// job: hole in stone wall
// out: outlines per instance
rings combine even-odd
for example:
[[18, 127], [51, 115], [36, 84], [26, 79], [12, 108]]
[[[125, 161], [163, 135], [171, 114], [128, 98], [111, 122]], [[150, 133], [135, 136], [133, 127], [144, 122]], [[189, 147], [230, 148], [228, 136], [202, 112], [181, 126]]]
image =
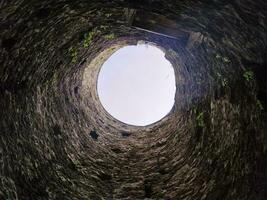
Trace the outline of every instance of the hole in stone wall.
[[97, 140], [99, 136], [96, 132], [95, 130], [91, 131], [90, 134], [91, 138], [94, 138], [92, 139]]
[[124, 137], [129, 137], [131, 134], [127, 132], [121, 132], [121, 136]]
[[160, 120], [168, 114], [174, 105], [175, 91], [176, 91], [174, 70], [170, 62], [165, 57], [165, 53], [160, 49], [153, 45], [147, 44], [139, 44], [135, 46], [133, 45], [121, 48], [111, 55], [103, 65], [99, 73], [97, 85], [98, 96], [105, 110], [115, 118], [120, 121], [130, 125], [145, 126], [156, 122]]
[[150, 198], [152, 195], [152, 187], [151, 183], [146, 180], [145, 180], [144, 184], [144, 188], [145, 196], [146, 198]]
[[74, 92], [77, 96], [79, 88], [78, 87], [74, 87]]

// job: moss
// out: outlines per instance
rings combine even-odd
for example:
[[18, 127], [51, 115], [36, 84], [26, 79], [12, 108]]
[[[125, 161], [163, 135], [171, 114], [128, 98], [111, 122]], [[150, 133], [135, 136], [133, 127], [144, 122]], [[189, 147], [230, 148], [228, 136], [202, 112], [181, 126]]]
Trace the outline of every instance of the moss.
[[204, 112], [201, 111], [201, 112], [196, 109], [198, 108], [194, 108], [193, 111], [193, 112], [196, 116], [196, 125], [199, 127], [204, 127], [205, 126], [204, 119]]
[[253, 80], [254, 76], [254, 75], [253, 71], [249, 70], [248, 70], [244, 72], [243, 76], [245, 79], [245, 80], [249, 82]]
[[222, 58], [221, 57], [221, 55], [220, 54], [216, 54], [215, 58], [218, 59]]
[[230, 63], [230, 59], [227, 57], [222, 57], [223, 62], [226, 63]]
[[70, 55], [71, 59], [71, 63], [72, 61], [73, 63], [77, 61], [77, 51], [74, 47], [70, 47], [68, 51]]
[[109, 29], [108, 28], [108, 26], [102, 25], [101, 24], [100, 29], [105, 30]]
[[219, 83], [224, 87], [226, 87], [228, 85], [228, 81], [225, 77], [224, 79], [221, 74], [217, 72], [217, 79], [218, 83]]
[[112, 34], [105, 35], [104, 38], [109, 40], [114, 39], [115, 36], [114, 33], [110, 33]]
[[260, 100], [257, 99], [256, 101], [256, 105], [259, 110], [262, 111], [264, 110], [264, 108]]
[[205, 113], [202, 112], [198, 113], [196, 118], [197, 126], [202, 127], [204, 127], [205, 126], [204, 121], [204, 114]]
[[219, 55], [221, 54], [216, 54], [215, 57], [216, 59], [221, 61], [225, 63], [230, 63], [231, 62], [229, 58], [225, 56]]
[[113, 15], [110, 13], [108, 13], [104, 15], [108, 18], [109, 18]]
[[222, 86], [225, 87], [229, 84], [228, 83], [227, 79], [224, 78], [222, 81]]
[[83, 47], [86, 48], [87, 48], [92, 41], [93, 37], [95, 34], [95, 29], [93, 30], [92, 31], [85, 34], [84, 33]]

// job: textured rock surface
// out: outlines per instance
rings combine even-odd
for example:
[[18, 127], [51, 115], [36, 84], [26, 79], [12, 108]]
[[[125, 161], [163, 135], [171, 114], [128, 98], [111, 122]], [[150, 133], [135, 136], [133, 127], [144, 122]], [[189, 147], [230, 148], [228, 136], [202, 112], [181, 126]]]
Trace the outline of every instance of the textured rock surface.
[[[1, 0], [0, 5], [0, 34], [1, 38], [0, 59], [0, 200], [22, 200], [67, 199], [71, 200], [92, 199], [152, 199], [215, 200], [219, 199], [240, 200], [267, 200], [267, 84], [266, 79], [267, 59], [267, 3], [263, 0], [242, 0], [233, 2], [212, 0], [202, 1], [155, 0], [135, 1], [67, 1]], [[147, 127], [134, 127], [123, 124], [115, 120], [107, 114], [99, 103], [95, 87], [98, 70], [111, 52], [123, 45], [136, 43], [141, 40], [154, 43], [164, 49], [167, 57], [175, 68], [177, 89], [175, 106], [169, 115], [160, 122]], [[134, 8], [157, 13], [176, 21], [180, 29], [190, 34], [189, 41], [170, 39], [133, 29], [126, 26], [124, 8]]]

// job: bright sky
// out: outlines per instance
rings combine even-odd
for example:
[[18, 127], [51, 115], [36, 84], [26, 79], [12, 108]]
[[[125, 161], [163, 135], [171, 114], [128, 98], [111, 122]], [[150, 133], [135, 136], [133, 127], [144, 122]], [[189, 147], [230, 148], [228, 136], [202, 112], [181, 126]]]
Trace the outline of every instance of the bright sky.
[[175, 86], [175, 77], [173, 68], [170, 63], [170, 62], [165, 59], [165, 53], [156, 47], [151, 45], [140, 44], [136, 46], [127, 46], [118, 50], [105, 62], [100, 71], [97, 85], [98, 95], [103, 106], [112, 116], [118, 120], [131, 125], [144, 126], [151, 124], [158, 121], [168, 114], [173, 107], [176, 87]]

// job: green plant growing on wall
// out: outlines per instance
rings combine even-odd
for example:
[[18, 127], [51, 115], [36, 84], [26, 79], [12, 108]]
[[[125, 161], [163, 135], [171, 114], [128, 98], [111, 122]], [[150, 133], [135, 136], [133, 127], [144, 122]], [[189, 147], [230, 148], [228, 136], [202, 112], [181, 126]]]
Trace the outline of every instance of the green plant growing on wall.
[[226, 63], [230, 63], [230, 59], [227, 57], [222, 57], [223, 62]]
[[204, 127], [205, 126], [204, 121], [204, 114], [205, 113], [202, 112], [198, 113], [196, 118], [197, 126], [202, 127]]
[[105, 35], [104, 38], [109, 40], [114, 39], [115, 36], [114, 33], [110, 33], [112, 34]]
[[108, 18], [112, 16], [112, 14], [110, 13], [108, 13], [104, 15]]
[[220, 54], [216, 54], [215, 58], [218, 59], [222, 58], [221, 57], [221, 55]]
[[217, 73], [217, 77], [219, 82], [221, 82], [221, 84], [224, 88], [225, 87], [228, 85], [228, 80], [227, 79], [222, 77], [222, 76], [218, 71]]
[[222, 86], [225, 87], [229, 84], [228, 83], [227, 79], [223, 78], [225, 79], [222, 79]]
[[193, 112], [196, 116], [196, 125], [199, 127], [204, 127], [205, 126], [204, 121], [204, 112], [201, 112], [197, 111], [197, 110], [196, 106], [193, 110]]
[[107, 28], [109, 27], [105, 25], [101, 25], [100, 28], [100, 29], [105, 30], [109, 29]]
[[77, 61], [77, 50], [75, 48], [71, 47], [68, 49], [68, 53], [69, 52], [71, 58], [71, 62], [73, 62], [73, 63]]
[[225, 63], [230, 63], [231, 62], [229, 58], [225, 56], [221, 56], [220, 54], [216, 54], [215, 58], [219, 60], [221, 60]]
[[245, 80], [249, 82], [249, 81], [253, 80], [254, 76], [254, 75], [253, 71], [249, 70], [248, 70], [244, 72], [243, 76], [245, 79]]
[[56, 83], [58, 76], [58, 74], [56, 73], [54, 73], [51, 78], [50, 80], [49, 78], [50, 83], [54, 84], [55, 83]]
[[93, 37], [95, 33], [95, 30], [92, 30], [92, 31], [85, 34], [84, 33], [83, 47], [86, 48], [87, 48], [92, 41]]
[[86, 48], [88, 47], [91, 42], [93, 36], [91, 32], [89, 33], [84, 34], [83, 47]]
[[260, 100], [257, 99], [256, 101], [256, 105], [259, 110], [262, 111], [264, 110], [264, 108]]

